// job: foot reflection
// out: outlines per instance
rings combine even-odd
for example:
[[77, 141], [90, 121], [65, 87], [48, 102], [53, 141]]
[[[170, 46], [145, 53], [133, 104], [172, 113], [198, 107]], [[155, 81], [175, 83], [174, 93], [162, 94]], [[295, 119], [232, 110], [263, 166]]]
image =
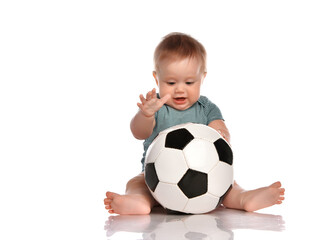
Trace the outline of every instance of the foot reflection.
[[155, 208], [150, 215], [124, 215], [110, 216], [105, 224], [105, 228], [108, 238], [118, 232], [137, 233], [142, 233], [143, 239], [146, 240], [184, 239], [216, 239], [225, 240], [234, 239], [234, 235], [233, 230], [238, 229], [246, 229], [272, 231], [280, 231], [284, 230], [284, 223], [282, 216], [276, 215], [253, 213], [229, 209], [220, 208], [208, 214], [196, 215], [169, 215], [161, 208]]

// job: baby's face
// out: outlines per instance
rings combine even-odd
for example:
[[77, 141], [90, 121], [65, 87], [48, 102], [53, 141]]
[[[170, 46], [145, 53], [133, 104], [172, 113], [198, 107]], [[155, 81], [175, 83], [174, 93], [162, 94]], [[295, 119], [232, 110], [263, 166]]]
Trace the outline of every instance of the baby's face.
[[154, 72], [154, 76], [159, 89], [159, 93], [161, 98], [169, 94], [171, 97], [166, 104], [178, 110], [184, 110], [189, 108], [199, 99], [200, 95], [200, 88], [206, 73], [201, 72], [201, 66], [200, 62], [195, 58], [184, 58], [186, 59], [174, 60], [167, 59], [160, 62], [158, 73]]

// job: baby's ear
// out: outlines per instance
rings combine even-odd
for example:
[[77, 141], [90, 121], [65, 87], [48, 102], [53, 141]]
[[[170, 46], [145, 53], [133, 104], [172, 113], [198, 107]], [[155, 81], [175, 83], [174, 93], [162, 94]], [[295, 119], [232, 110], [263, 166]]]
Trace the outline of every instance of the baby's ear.
[[153, 71], [153, 75], [155, 79], [155, 81], [158, 87], [158, 82], [157, 75], [156, 71]]
[[207, 74], [207, 72], [204, 72], [203, 76], [202, 77], [202, 84]]

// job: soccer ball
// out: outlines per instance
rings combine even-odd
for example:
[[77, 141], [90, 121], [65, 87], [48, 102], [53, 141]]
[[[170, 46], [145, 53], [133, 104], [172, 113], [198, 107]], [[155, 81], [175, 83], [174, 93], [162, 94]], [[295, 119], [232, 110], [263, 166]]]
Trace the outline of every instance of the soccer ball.
[[221, 136], [217, 131], [205, 125], [191, 123], [187, 123], [169, 128], [163, 131], [157, 136], [148, 149], [145, 160], [145, 181], [153, 196], [162, 206], [168, 210], [179, 212], [197, 214], [209, 212], [213, 210], [220, 205], [225, 196], [231, 188], [233, 183], [233, 154], [229, 145]]

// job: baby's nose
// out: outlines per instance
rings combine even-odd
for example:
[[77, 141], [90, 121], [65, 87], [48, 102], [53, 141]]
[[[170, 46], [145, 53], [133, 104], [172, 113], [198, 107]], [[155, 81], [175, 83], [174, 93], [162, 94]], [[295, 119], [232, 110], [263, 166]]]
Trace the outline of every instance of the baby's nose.
[[178, 92], [184, 92], [184, 88], [183, 84], [178, 84], [176, 87], [175, 91]]

